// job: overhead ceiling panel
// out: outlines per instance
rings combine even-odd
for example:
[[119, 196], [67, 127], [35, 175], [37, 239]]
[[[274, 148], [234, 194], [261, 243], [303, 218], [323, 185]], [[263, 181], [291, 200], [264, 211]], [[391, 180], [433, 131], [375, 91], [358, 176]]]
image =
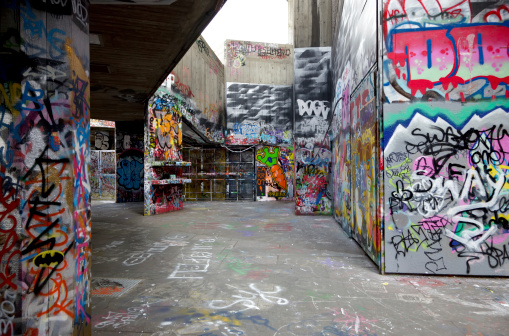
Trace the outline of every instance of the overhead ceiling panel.
[[[93, 1], [89, 8], [90, 30], [94, 43], [90, 45], [91, 70], [91, 118], [118, 121], [142, 119], [144, 114], [144, 104], [184, 55], [215, 15], [224, 2], [223, 0], [164, 0], [160, 1], [146, 0], [139, 0], [135, 3], [116, 1], [124, 4], [102, 4], [104, 1]], [[105, 1], [109, 3], [115, 3], [115, 1]]]

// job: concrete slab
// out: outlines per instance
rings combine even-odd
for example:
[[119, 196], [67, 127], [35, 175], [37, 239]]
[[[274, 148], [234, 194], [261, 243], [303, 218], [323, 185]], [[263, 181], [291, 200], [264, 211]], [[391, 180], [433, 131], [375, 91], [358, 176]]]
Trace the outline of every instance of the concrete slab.
[[169, 335], [213, 336], [232, 335], [279, 336], [425, 335], [492, 336], [506, 335], [509, 328], [509, 283], [507, 279], [484, 278], [380, 275], [377, 267], [354, 241], [346, 237], [332, 218], [295, 216], [293, 202], [215, 202], [186, 203], [183, 211], [148, 217], [142, 217], [143, 204], [93, 204], [93, 277], [99, 279], [119, 278], [142, 280], [120, 297], [108, 296], [92, 296], [93, 335], [107, 336], [115, 334], [160, 336]]

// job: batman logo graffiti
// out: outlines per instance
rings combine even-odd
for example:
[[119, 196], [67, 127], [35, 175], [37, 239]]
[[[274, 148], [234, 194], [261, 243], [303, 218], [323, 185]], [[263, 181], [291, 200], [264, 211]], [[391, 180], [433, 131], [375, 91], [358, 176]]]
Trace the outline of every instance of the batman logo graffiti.
[[34, 258], [33, 263], [36, 266], [41, 268], [48, 267], [52, 267], [56, 266], [61, 263], [64, 259], [64, 255], [62, 252], [54, 250], [49, 250], [40, 253]]

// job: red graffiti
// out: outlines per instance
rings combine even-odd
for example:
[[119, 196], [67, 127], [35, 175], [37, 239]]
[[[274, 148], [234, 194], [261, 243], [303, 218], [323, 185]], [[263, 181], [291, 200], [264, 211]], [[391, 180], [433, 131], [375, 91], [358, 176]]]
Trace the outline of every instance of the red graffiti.
[[0, 289], [4, 288], [4, 286], [16, 290], [17, 286], [15, 282], [16, 273], [11, 273], [11, 271], [16, 269], [12, 263], [14, 258], [20, 254], [18, 243], [19, 243], [18, 235], [16, 234], [17, 218], [13, 215], [18, 207], [21, 200], [16, 195], [16, 190], [14, 186], [9, 186], [10, 180], [5, 176], [6, 168], [2, 166], [0, 169], [0, 203], [2, 210], [0, 213], [0, 222], [5, 224], [1, 226], [9, 229], [4, 229], [0, 228], [0, 232], [5, 237], [0, 254], [0, 260], [5, 260], [4, 268], [0, 270]]
[[36, 314], [39, 317], [49, 314], [57, 315], [62, 312], [66, 314], [72, 318], [74, 318], [74, 313], [69, 309], [72, 309], [73, 299], [68, 297], [69, 291], [68, 293], [67, 285], [60, 273], [57, 273], [55, 277], [51, 279], [53, 286], [47, 286], [51, 289], [46, 293], [42, 292], [38, 295], [53, 298], [48, 302], [52, 303], [49, 308]]
[[471, 80], [483, 78], [490, 82], [492, 88], [496, 89], [501, 83], [509, 84], [509, 76], [505, 76], [503, 70], [509, 62], [509, 26], [498, 24], [482, 24], [466, 26], [450, 27], [440, 29], [434, 28], [407, 30], [394, 30], [388, 41], [390, 51], [387, 56], [393, 62], [394, 67], [406, 65], [408, 70], [407, 82], [413, 96], [419, 92], [423, 93], [437, 85], [442, 84], [444, 89], [448, 89], [451, 84], [454, 88]]
[[179, 91], [185, 96], [189, 98], [193, 97], [194, 98], [195, 97], [190, 87], [191, 86], [186, 85], [180, 81], [179, 77], [175, 74], [173, 72], [170, 74], [174, 75], [175, 80], [174, 83], [174, 84]]
[[505, 12], [507, 13], [504, 15], [509, 15], [509, 6], [507, 5], [502, 5], [502, 6], [495, 10], [490, 11], [485, 14], [484, 19], [485, 22], [500, 22], [504, 21], [502, 13]]

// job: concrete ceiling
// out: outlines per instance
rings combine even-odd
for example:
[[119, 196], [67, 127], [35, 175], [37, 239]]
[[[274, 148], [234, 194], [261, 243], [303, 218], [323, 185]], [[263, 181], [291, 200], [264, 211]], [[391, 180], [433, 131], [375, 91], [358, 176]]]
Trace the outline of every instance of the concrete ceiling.
[[[89, 5], [89, 12], [91, 43], [90, 47], [91, 69], [91, 118], [116, 121], [143, 119], [145, 103], [184, 55], [222, 6], [225, 0], [146, 0], [105, 1], [96, 0]], [[92, 40], [98, 36], [100, 45], [93, 44]]]

